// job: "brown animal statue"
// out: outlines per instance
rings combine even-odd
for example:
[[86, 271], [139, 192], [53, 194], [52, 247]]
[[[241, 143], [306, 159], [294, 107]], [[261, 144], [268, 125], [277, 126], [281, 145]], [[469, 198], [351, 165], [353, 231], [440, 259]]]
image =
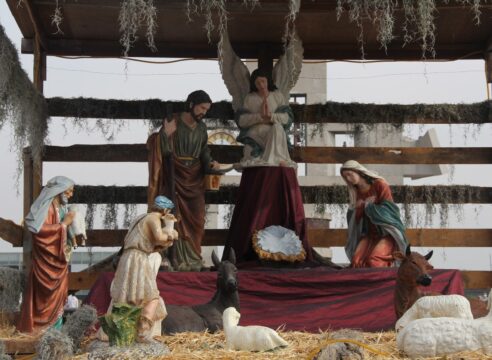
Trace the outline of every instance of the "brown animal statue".
[[397, 273], [396, 284], [394, 295], [394, 306], [396, 315], [398, 319], [412, 306], [417, 299], [425, 295], [431, 295], [422, 292], [419, 287], [422, 286], [430, 286], [432, 279], [428, 272], [434, 268], [428, 261], [433, 256], [433, 250], [424, 256], [418, 253], [411, 251], [410, 245], [408, 245], [405, 254], [399, 251], [394, 252], [393, 255], [394, 259], [400, 261], [401, 263]]
[[[420, 286], [429, 286], [432, 282], [432, 277], [428, 272], [433, 270], [433, 266], [427, 261], [432, 257], [433, 250], [424, 256], [418, 253], [412, 252], [409, 244], [404, 255], [401, 251], [394, 252], [393, 256], [395, 260], [399, 260], [401, 263], [397, 273], [396, 285], [394, 295], [394, 306], [396, 315], [398, 319], [414, 304], [416, 300], [423, 296], [436, 295], [443, 295], [435, 292], [425, 292], [420, 289]], [[469, 299], [472, 313], [475, 318], [486, 316], [488, 314], [486, 303], [480, 300], [474, 299]]]
[[222, 320], [222, 314], [225, 309], [229, 307], [234, 307], [238, 312], [240, 311], [239, 300], [236, 262], [234, 250], [231, 248], [228, 259], [220, 262], [214, 251], [212, 254], [212, 260], [217, 270], [217, 291], [208, 303], [191, 306], [166, 305], [168, 316], [162, 321], [162, 333], [168, 334], [172, 334], [190, 331], [193, 332], [201, 332], [207, 330], [213, 333], [222, 329], [223, 325]]

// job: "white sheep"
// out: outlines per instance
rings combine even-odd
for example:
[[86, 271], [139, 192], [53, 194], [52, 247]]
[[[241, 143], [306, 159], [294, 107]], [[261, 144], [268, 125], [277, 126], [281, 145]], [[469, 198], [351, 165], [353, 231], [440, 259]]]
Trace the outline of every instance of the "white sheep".
[[266, 351], [281, 347], [288, 346], [288, 343], [278, 335], [276, 331], [267, 327], [261, 326], [238, 326], [240, 315], [234, 307], [229, 307], [223, 311], [223, 324], [226, 340], [226, 348], [232, 350], [257, 351]]
[[438, 296], [425, 296], [418, 299], [403, 315], [395, 324], [395, 330], [400, 331], [412, 321], [417, 319], [426, 318], [448, 317], [466, 319], [473, 319], [470, 303], [466, 297], [459, 295], [442, 295]]
[[177, 232], [174, 228], [175, 223], [178, 221], [176, 217], [172, 214], [167, 214], [165, 215], [164, 216], [164, 221], [165, 225], [163, 228], [163, 232], [171, 236], [176, 240], [177, 240], [178, 236], [179, 236]]
[[446, 317], [417, 319], [411, 322], [402, 329], [397, 335], [397, 345], [399, 350], [403, 351], [412, 358], [421, 357], [435, 357], [465, 351], [474, 351], [481, 350], [488, 355], [492, 355], [492, 310], [490, 310], [492, 291], [489, 297], [489, 312], [487, 316], [477, 319], [462, 319]]
[[[71, 231], [74, 236], [81, 236], [81, 241], [80, 246], [85, 246], [85, 241], [87, 240], [86, 229], [86, 224], [85, 220], [86, 214], [86, 207], [80, 204], [72, 204], [68, 206], [68, 211], [73, 211], [75, 214], [72, 224], [70, 226]], [[72, 247], [77, 248], [76, 238], [73, 239], [74, 243]]]

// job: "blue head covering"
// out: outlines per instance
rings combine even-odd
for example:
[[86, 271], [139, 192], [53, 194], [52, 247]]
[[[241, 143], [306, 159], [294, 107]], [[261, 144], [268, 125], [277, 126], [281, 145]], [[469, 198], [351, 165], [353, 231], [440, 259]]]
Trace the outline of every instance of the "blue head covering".
[[49, 208], [54, 198], [58, 195], [73, 187], [75, 183], [70, 179], [63, 176], [56, 176], [48, 181], [45, 187], [42, 189], [40, 194], [31, 207], [30, 211], [25, 219], [25, 223], [29, 230], [34, 233], [38, 233], [40, 230], [48, 214]]
[[174, 207], [174, 205], [172, 201], [166, 197], [161, 195], [160, 195], [156, 197], [154, 201], [154, 206], [155, 206], [160, 209], [173, 209]]

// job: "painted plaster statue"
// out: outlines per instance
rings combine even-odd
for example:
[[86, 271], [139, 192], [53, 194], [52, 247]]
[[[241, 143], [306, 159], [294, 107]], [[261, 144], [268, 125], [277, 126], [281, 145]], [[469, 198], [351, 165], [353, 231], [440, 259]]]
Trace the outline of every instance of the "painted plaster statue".
[[68, 237], [67, 229], [71, 224], [75, 216], [74, 212], [67, 211], [66, 205], [73, 194], [74, 181], [62, 176], [58, 176], [49, 180], [32, 205], [30, 211], [25, 219], [25, 226], [32, 236], [32, 264], [30, 268], [22, 305], [20, 319], [17, 327], [19, 331], [29, 333], [43, 331], [50, 327], [60, 329], [62, 324], [62, 318], [64, 307], [68, 294], [68, 259], [66, 250]]
[[492, 354], [492, 309], [490, 308], [491, 302], [492, 291], [490, 292], [488, 305], [489, 311], [488, 315], [477, 319], [449, 317], [423, 318], [412, 321], [397, 333], [396, 340], [398, 349], [404, 352], [411, 358], [441, 357], [455, 353], [467, 351], [482, 351], [488, 359]]
[[349, 210], [347, 215], [348, 225], [348, 239], [345, 249], [347, 255], [351, 262], [351, 267], [389, 267], [393, 265], [393, 252], [398, 251], [405, 252], [408, 244], [405, 234], [405, 227], [401, 220], [399, 210], [393, 199], [390, 188], [386, 180], [355, 161], [351, 160], [342, 165], [341, 174], [348, 187], [349, 197]]
[[[176, 230], [169, 232], [163, 229], [164, 219], [175, 206], [167, 197], [157, 196], [152, 207], [151, 212], [138, 216], [130, 226], [124, 241], [123, 253], [120, 259], [111, 288], [112, 304], [122, 303], [143, 307], [138, 324], [138, 334], [139, 340], [144, 342], [151, 341], [152, 336], [160, 334], [160, 322], [166, 317], [167, 313], [164, 303], [160, 297], [156, 279], [161, 259], [158, 252], [171, 246], [178, 237]], [[152, 332], [156, 327], [159, 331], [157, 334]]]
[[233, 307], [228, 307], [223, 314], [223, 326], [226, 339], [226, 349], [230, 350], [253, 351], [269, 351], [281, 347], [285, 347], [289, 344], [274, 330], [264, 326], [239, 326], [240, 313]]
[[289, 153], [289, 145], [286, 131], [291, 127], [293, 120], [293, 114], [289, 104], [289, 93], [297, 81], [302, 67], [303, 49], [301, 41], [295, 34], [290, 40], [285, 53], [279, 59], [273, 69], [273, 76], [261, 69], [257, 69], [250, 75], [248, 68], [234, 52], [226, 32], [219, 44], [219, 57], [222, 76], [227, 88], [233, 99], [232, 103], [236, 116], [236, 121], [240, 131], [236, 141], [244, 143], [243, 157], [236, 168], [240, 169], [248, 167], [265, 166], [280, 166], [297, 167], [296, 163], [291, 160]]
[[174, 270], [185, 271], [198, 271], [202, 269], [201, 246], [204, 234], [205, 217], [204, 178], [205, 174], [219, 172], [220, 164], [212, 160], [207, 142], [208, 138], [206, 126], [202, 120], [211, 106], [212, 101], [206, 92], [200, 90], [190, 93], [186, 102], [186, 111], [174, 114], [171, 118], [165, 119], [159, 132], [151, 135], [146, 143], [149, 151], [149, 176], [148, 197], [149, 201], [159, 195], [165, 195], [175, 203], [175, 213], [180, 220], [177, 224], [177, 228], [181, 241], [175, 242], [166, 254]]

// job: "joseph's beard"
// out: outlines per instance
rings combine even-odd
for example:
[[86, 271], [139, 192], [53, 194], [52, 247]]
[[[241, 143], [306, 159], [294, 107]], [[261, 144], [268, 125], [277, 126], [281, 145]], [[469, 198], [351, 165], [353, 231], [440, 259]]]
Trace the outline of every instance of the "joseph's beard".
[[192, 112], [191, 111], [192, 118], [197, 122], [201, 121], [203, 119], [204, 115], [200, 114], [198, 114], [198, 115]]

